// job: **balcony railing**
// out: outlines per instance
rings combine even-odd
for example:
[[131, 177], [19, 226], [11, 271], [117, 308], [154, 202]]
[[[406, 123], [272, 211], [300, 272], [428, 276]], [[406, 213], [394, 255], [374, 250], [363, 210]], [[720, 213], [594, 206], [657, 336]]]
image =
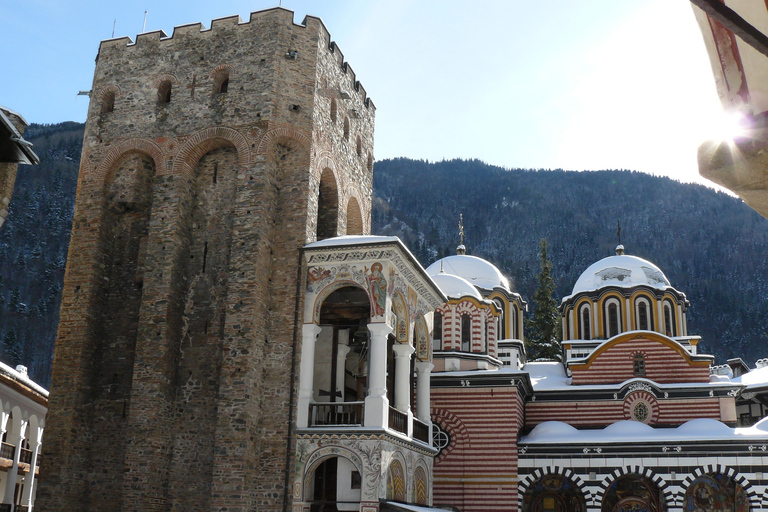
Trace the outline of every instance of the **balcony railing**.
[[[13, 460], [15, 453], [15, 446], [7, 443], [3, 442], [0, 448], [0, 457], [11, 460]], [[3, 512], [1, 508], [0, 512]]]
[[389, 427], [394, 430], [402, 433], [407, 435], [407, 431], [408, 415], [394, 408], [390, 407], [389, 410]]
[[363, 408], [364, 402], [359, 402], [310, 403], [310, 426], [359, 425], [363, 425]]
[[41, 462], [43, 455], [42, 453], [38, 453], [36, 461], [36, 465], [38, 468], [41, 464]]
[[426, 444], [430, 444], [429, 439], [429, 426], [415, 417], [413, 419], [413, 438], [422, 442]]
[[0, 504], [0, 512], [11, 512], [11, 504]]
[[22, 463], [31, 464], [33, 452], [30, 450], [23, 448], [21, 448], [20, 456], [19, 458], [19, 462]]

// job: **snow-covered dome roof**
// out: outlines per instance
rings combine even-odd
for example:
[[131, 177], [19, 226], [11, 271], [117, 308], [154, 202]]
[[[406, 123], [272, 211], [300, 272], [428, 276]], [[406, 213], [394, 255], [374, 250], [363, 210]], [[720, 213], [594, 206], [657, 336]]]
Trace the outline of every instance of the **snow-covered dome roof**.
[[443, 272], [430, 276], [438, 287], [442, 290], [445, 295], [450, 298], [458, 298], [470, 296], [482, 301], [482, 297], [475, 287], [469, 282], [463, 278], [456, 275], [448, 274]]
[[426, 270], [429, 275], [433, 277], [439, 274], [442, 268], [445, 273], [459, 276], [475, 286], [490, 290], [499, 286], [511, 291], [510, 282], [494, 265], [484, 259], [468, 255], [455, 255], [443, 258], [430, 265]]
[[604, 258], [588, 267], [581, 275], [573, 287], [572, 295], [582, 292], [593, 291], [606, 286], [615, 286], [629, 288], [640, 285], [644, 285], [660, 289], [665, 289], [671, 285], [664, 273], [654, 264], [644, 259], [634, 256], [621, 254]]

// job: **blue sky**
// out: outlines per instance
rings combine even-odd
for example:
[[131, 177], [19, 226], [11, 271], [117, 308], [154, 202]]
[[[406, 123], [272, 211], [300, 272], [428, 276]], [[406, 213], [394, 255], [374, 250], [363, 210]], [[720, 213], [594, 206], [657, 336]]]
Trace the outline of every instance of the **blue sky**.
[[[293, 10], [298, 24], [307, 13], [321, 17], [376, 105], [377, 111], [375, 149], [377, 159], [401, 156], [425, 159], [476, 158], [505, 167], [581, 169], [630, 169], [665, 175], [684, 181], [700, 181], [695, 164], [697, 145], [712, 134], [721, 112], [702, 39], [688, 0], [489, 0], [482, 2], [451, 0], [347, 0], [283, 1], [283, 7]], [[246, 21], [250, 12], [276, 6], [279, 0], [201, 2], [173, 0], [25, 0], [0, 4], [0, 43], [5, 67], [13, 78], [0, 81], [0, 103], [21, 113], [30, 122], [85, 121], [88, 99], [75, 93], [90, 88], [99, 41], [111, 37], [114, 23], [116, 36], [135, 37], [141, 30], [147, 10], [146, 31], [161, 29], [170, 35], [174, 26], [201, 21], [208, 28], [212, 19], [238, 14]]]

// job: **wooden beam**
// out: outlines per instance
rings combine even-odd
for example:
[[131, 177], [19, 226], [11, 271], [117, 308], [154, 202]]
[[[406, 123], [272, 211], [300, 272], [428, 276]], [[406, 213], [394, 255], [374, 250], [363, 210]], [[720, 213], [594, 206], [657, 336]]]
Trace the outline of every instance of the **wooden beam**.
[[768, 57], [768, 37], [727, 6], [721, 0], [691, 0], [691, 3], [695, 5], [712, 18], [720, 22], [723, 26], [759, 52]]

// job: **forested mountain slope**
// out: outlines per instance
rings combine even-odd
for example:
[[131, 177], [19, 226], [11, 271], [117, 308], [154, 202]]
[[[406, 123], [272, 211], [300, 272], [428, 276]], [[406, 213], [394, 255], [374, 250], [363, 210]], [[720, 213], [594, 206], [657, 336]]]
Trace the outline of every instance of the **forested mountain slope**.
[[430, 163], [405, 159], [377, 161], [374, 173], [374, 194], [373, 233], [399, 235], [425, 266], [444, 254], [453, 254], [458, 243], [457, 219], [463, 214], [468, 253], [488, 259], [513, 278], [517, 289], [528, 301], [533, 296], [538, 270], [538, 241], [547, 238], [559, 298], [569, 294], [579, 275], [594, 261], [613, 254], [617, 243], [617, 219], [622, 223], [622, 242], [628, 253], [648, 259], [660, 266], [675, 287], [685, 293], [692, 304], [688, 312], [689, 333], [702, 335], [702, 352], [716, 354], [719, 364], [731, 357], [743, 357], [751, 367], [757, 358], [768, 356], [768, 222], [736, 198], [700, 185], [684, 184], [669, 179], [630, 171], [573, 172], [540, 170], [502, 169], [474, 160], [459, 160]]
[[[716, 354], [720, 363], [729, 357], [743, 357], [751, 366], [756, 358], [768, 356], [768, 222], [735, 198], [702, 187], [628, 171], [581, 172], [506, 170], [474, 160], [430, 163], [399, 158], [375, 163], [373, 234], [398, 234], [425, 266], [443, 254], [453, 254], [458, 243], [457, 219], [463, 212], [468, 253], [489, 259], [510, 276], [527, 301], [533, 296], [538, 268], [538, 241], [547, 238], [559, 297], [567, 294], [582, 271], [596, 260], [612, 254], [616, 244], [616, 220], [622, 223], [622, 240], [629, 253], [653, 260], [690, 300], [689, 332], [703, 335], [705, 350]], [[0, 361], [28, 366], [31, 377], [47, 387], [49, 382], [83, 133], [83, 124], [64, 123], [50, 126], [31, 125], [24, 134], [42, 160], [39, 166], [20, 166], [9, 217], [0, 231]]]

